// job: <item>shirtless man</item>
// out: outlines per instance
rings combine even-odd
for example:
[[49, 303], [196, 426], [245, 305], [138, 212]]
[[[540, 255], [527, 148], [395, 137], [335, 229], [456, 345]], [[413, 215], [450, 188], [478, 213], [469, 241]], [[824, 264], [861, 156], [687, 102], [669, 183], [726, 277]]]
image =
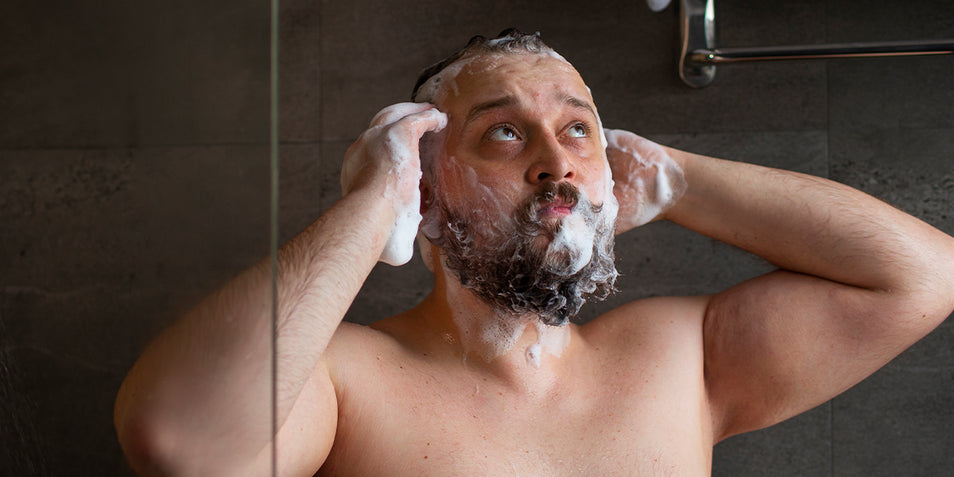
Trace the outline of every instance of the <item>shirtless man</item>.
[[[623, 131], [603, 131], [588, 89], [574, 68], [534, 37], [507, 32], [503, 40], [475, 40], [461, 54], [427, 71], [415, 94], [418, 103], [386, 107], [345, 155], [345, 197], [279, 252], [276, 435], [271, 434], [270, 387], [270, 269], [267, 262], [245, 272], [163, 333], [144, 353], [123, 384], [116, 406], [116, 430], [133, 467], [143, 475], [268, 475], [274, 444], [278, 475], [418, 476], [481, 475], [709, 475], [713, 445], [729, 436], [775, 424], [820, 404], [859, 382], [940, 324], [954, 310], [954, 238], [859, 191], [824, 179], [701, 156], [662, 147]], [[616, 275], [612, 262], [614, 233], [662, 218], [762, 256], [780, 269], [711, 296], [652, 298], [625, 304], [581, 326], [568, 322], [586, 299], [600, 299], [612, 290]], [[435, 275], [434, 290], [415, 308], [365, 327], [341, 321], [379, 256], [396, 263], [406, 261], [420, 203], [422, 256]]]

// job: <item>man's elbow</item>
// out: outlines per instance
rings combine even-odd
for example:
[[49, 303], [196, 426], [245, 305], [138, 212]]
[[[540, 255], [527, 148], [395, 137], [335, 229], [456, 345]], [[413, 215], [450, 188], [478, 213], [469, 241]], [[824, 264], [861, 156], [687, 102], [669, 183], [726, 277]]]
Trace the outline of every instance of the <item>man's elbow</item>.
[[172, 460], [173, 453], [167, 444], [168, 440], [161, 437], [162, 433], [158, 430], [159, 426], [146, 416], [142, 414], [134, 415], [117, 413], [113, 420], [119, 442], [129, 464], [136, 473], [141, 476], [164, 476], [181, 474], [175, 471], [176, 466]]
[[183, 444], [189, 440], [182, 430], [176, 430], [173, 422], [156, 409], [152, 408], [132, 391], [126, 382], [122, 387], [116, 401], [114, 412], [114, 425], [119, 443], [131, 468], [140, 476], [166, 476], [195, 475], [188, 470], [189, 458]]
[[229, 445], [224, 439], [217, 441], [203, 432], [198, 432], [182, 421], [149, 409], [123, 410], [118, 405], [114, 423], [120, 445], [131, 468], [140, 476], [168, 476], [237, 477], [266, 475], [271, 464], [269, 447], [249, 453], [247, 448], [237, 448]]
[[887, 307], [901, 325], [909, 325], [913, 332], [925, 335], [942, 323], [954, 312], [954, 239], [934, 229], [935, 239], [922, 241], [920, 247], [913, 247], [908, 256], [910, 260], [898, 263], [895, 267], [891, 286], [881, 290], [882, 294], [888, 298]]
[[908, 346], [919, 340], [931, 332], [947, 319], [954, 310], [954, 286], [947, 285], [942, 281], [922, 281], [921, 286], [886, 292], [887, 298], [879, 303], [876, 313], [882, 317], [883, 326], [888, 327], [893, 333], [908, 337]]

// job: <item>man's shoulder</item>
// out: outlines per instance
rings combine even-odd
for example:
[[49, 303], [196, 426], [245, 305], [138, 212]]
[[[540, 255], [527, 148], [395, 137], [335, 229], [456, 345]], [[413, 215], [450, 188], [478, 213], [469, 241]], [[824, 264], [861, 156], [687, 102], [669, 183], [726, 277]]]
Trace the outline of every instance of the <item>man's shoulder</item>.
[[354, 369], [377, 359], [393, 354], [396, 344], [393, 337], [370, 326], [343, 321], [338, 326], [323, 355], [323, 359], [330, 372], [334, 375], [335, 371], [349, 368]]
[[328, 346], [326, 353], [331, 357], [344, 354], [360, 353], [361, 350], [378, 349], [386, 349], [389, 344], [393, 344], [394, 340], [390, 335], [375, 328], [377, 327], [343, 321], [338, 326]]
[[685, 296], [683, 297], [654, 297], [642, 299], [627, 303], [606, 312], [584, 325], [581, 330], [592, 341], [628, 347], [635, 343], [659, 342], [672, 345], [674, 340], [691, 344], [701, 342], [703, 321], [710, 296]]

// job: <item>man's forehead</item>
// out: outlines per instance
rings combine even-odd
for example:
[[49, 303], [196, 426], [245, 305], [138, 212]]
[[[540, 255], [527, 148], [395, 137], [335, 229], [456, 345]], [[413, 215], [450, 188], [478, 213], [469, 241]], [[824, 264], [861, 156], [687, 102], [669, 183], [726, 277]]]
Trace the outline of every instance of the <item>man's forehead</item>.
[[536, 100], [544, 100], [576, 108], [589, 110], [595, 114], [595, 110], [589, 90], [576, 70], [565, 60], [547, 55], [535, 54], [512, 53], [508, 54], [486, 54], [473, 58], [468, 58], [451, 81], [444, 81], [444, 87], [449, 89], [444, 97], [459, 108], [466, 109], [468, 117], [487, 109], [517, 105], [530, 94]]

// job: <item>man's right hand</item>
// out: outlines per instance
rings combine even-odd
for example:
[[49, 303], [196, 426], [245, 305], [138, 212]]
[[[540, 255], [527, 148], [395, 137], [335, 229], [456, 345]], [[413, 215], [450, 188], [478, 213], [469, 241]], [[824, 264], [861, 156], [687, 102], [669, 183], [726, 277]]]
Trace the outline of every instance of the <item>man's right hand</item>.
[[429, 103], [398, 103], [382, 110], [372, 120], [370, 126], [346, 152], [342, 167], [341, 186], [345, 195], [357, 189], [369, 187], [394, 205], [395, 221], [385, 248], [380, 260], [396, 266], [408, 262], [413, 254], [414, 239], [421, 220], [419, 183], [422, 175], [419, 146], [420, 139], [426, 132], [442, 130], [446, 125], [448, 117]]

